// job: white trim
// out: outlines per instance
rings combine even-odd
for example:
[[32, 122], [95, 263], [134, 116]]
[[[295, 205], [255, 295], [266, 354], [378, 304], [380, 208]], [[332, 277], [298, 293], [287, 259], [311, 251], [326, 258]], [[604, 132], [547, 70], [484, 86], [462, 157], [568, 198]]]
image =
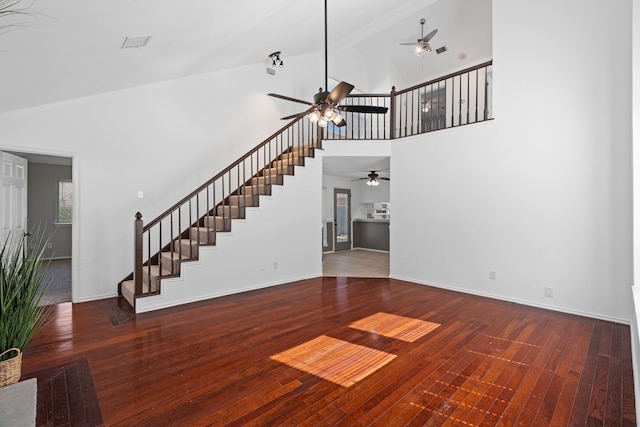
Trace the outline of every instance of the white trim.
[[63, 256], [59, 257], [56, 257], [44, 258], [43, 261], [63, 260], [66, 259], [72, 259], [71, 256]]
[[72, 301], [72, 303], [79, 303], [95, 301], [112, 298], [121, 296], [116, 293], [112, 293], [99, 295], [95, 295], [90, 297], [82, 298]]
[[422, 281], [417, 279], [400, 276], [390, 274], [389, 278], [437, 288], [449, 290], [457, 292], [489, 298], [502, 301], [511, 302], [528, 306], [569, 314], [617, 323], [621, 324], [630, 325], [630, 321], [627, 319], [615, 318], [598, 314], [568, 309], [561, 307], [542, 304], [535, 302], [514, 298], [510, 298], [499, 295], [488, 293], [474, 291], [467, 289], [450, 286], [433, 282]]
[[[225, 296], [238, 294], [260, 289], [287, 284], [295, 282], [319, 277], [315, 275], [287, 279], [286, 280], [260, 284], [226, 291], [213, 293], [192, 298], [188, 298], [180, 300], [176, 300], [166, 301], [166, 299], [162, 294], [137, 298], [135, 312], [138, 314], [177, 306], [206, 300]], [[169, 282], [174, 283], [184, 281], [180, 278], [164, 279], [163, 282], [165, 285]]]
[[380, 250], [367, 248], [359, 247], [353, 247], [352, 250], [360, 250], [372, 252], [385, 253], [389, 254], [390, 252], [391, 251]]

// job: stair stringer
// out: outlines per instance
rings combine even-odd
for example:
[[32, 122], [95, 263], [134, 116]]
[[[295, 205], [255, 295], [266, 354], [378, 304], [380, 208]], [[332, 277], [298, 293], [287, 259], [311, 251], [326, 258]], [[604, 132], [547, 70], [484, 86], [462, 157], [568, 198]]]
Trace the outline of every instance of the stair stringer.
[[271, 196], [260, 196], [259, 207], [246, 207], [246, 219], [234, 219], [230, 233], [218, 233], [216, 246], [199, 246], [199, 260], [182, 262], [180, 277], [161, 279], [160, 294], [137, 298], [135, 312], [141, 313], [221, 296], [322, 276], [322, 152], [316, 149], [316, 158], [307, 158], [304, 167], [296, 166], [294, 176], [285, 176], [283, 185], [273, 185]]

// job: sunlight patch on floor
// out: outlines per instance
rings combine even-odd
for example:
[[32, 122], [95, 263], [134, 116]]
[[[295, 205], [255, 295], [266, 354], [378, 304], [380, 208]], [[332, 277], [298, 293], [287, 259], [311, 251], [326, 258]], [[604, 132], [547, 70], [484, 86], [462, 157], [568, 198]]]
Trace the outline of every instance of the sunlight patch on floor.
[[393, 360], [397, 356], [388, 353], [322, 335], [317, 338], [270, 357], [271, 359], [282, 363], [340, 385], [344, 387], [348, 387], [363, 379]]
[[348, 326], [352, 328], [381, 335], [387, 337], [409, 342], [413, 342], [437, 328], [440, 324], [402, 316], [381, 312], [375, 314], [355, 322]]

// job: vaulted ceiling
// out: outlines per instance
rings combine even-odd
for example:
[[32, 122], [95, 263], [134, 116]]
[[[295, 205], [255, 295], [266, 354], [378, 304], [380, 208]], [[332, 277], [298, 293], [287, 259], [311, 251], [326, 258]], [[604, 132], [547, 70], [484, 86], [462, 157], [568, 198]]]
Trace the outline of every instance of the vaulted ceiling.
[[[283, 59], [312, 52], [323, 52], [323, 0], [237, 0], [231, 1], [191, 0], [187, 2], [160, 0], [102, 0], [92, 1], [70, 0], [34, 0], [30, 9], [36, 16], [19, 18], [26, 26], [0, 35], [0, 113], [105, 92], [267, 61], [270, 52], [283, 51]], [[384, 82], [392, 72], [395, 82], [410, 85], [491, 57], [491, 0], [328, 0], [330, 61], [348, 61], [350, 51], [370, 59], [368, 66], [374, 75], [370, 82]], [[426, 18], [425, 32], [435, 28], [439, 30], [431, 43], [434, 49], [445, 45], [449, 51], [439, 56], [434, 52], [419, 60], [409, 46], [398, 46], [401, 42], [415, 41], [420, 35], [419, 18]], [[151, 40], [145, 48], [121, 49], [125, 36], [152, 35]], [[31, 0], [22, 0], [20, 4], [29, 5]]]

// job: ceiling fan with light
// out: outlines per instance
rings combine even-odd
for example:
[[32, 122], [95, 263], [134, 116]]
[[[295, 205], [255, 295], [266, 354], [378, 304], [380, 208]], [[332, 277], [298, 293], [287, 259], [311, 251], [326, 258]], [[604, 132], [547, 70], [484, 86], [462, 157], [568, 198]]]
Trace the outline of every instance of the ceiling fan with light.
[[[331, 122], [338, 127], [342, 127], [347, 124], [344, 118], [340, 113], [344, 112], [384, 114], [388, 111], [387, 107], [372, 106], [364, 105], [339, 105], [350, 93], [354, 89], [353, 85], [342, 81], [330, 92], [321, 88], [313, 97], [313, 102], [310, 102], [286, 96], [273, 93], [267, 95], [289, 101], [305, 104], [310, 106], [307, 110], [299, 113], [288, 116], [282, 118], [282, 120], [288, 120], [301, 117], [308, 115], [311, 122], [316, 123], [321, 127], [325, 127]], [[325, 59], [325, 89], [328, 88], [328, 64], [327, 21], [327, 0], [324, 1]]]
[[415, 46], [417, 55], [420, 56], [426, 52], [431, 52], [432, 50], [430, 44], [429, 46], [429, 41], [435, 36], [438, 30], [434, 29], [425, 36], [424, 33], [424, 25], [426, 21], [423, 17], [420, 21], [421, 29], [421, 37], [416, 42], [408, 43], [400, 43], [400, 45], [408, 45]]
[[366, 184], [370, 186], [377, 186], [380, 184], [379, 180], [383, 180], [390, 181], [390, 178], [383, 177], [379, 177], [379, 175], [375, 172], [377, 171], [371, 171], [367, 176], [367, 178], [359, 178], [351, 181], [366, 180], [367, 180]]

